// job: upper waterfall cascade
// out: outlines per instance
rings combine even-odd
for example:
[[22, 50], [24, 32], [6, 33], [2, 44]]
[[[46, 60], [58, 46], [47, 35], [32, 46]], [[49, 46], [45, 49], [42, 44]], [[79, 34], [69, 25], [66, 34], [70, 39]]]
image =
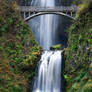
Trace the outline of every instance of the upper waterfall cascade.
[[[49, 50], [52, 45], [61, 44], [64, 46], [62, 47], [66, 47], [67, 45], [67, 36], [65, 32], [64, 33], [64, 29], [66, 29], [66, 27], [63, 27], [67, 24], [64, 25], [64, 23], [62, 22], [66, 21], [65, 19], [67, 18], [69, 21], [69, 18], [66, 17], [53, 14], [45, 14], [47, 15], [43, 15], [39, 16], [27, 21], [33, 32], [35, 38], [39, 45], [45, 50]], [[61, 0], [49, 0], [51, 1], [47, 0], [32, 0], [31, 6], [36, 7], [36, 6], [39, 7], [37, 6], [44, 7], [52, 7], [50, 8], [54, 7], [58, 7], [56, 5], [56, 3], [60, 1]], [[68, 24], [67, 25], [71, 24], [70, 23]]]
[[[56, 31], [58, 28], [58, 17], [54, 15], [52, 15], [46, 14], [48, 15], [43, 15], [31, 20], [29, 20], [29, 25], [30, 25], [32, 29], [36, 39], [41, 47], [45, 50], [49, 50], [51, 46], [55, 44], [57, 38], [56, 37], [57, 32]], [[39, 0], [40, 5], [39, 3], [39, 5], [42, 7], [55, 7], [55, 0]], [[33, 1], [32, 4], [34, 6], [36, 6], [38, 3], [38, 1], [36, 0], [36, 2]], [[31, 22], [33, 21], [36, 23]], [[38, 19], [38, 23], [37, 21]]]

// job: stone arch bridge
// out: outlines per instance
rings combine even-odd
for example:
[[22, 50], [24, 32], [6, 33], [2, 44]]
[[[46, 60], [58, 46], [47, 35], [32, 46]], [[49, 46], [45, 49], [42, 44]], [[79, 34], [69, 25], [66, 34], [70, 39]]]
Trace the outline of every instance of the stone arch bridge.
[[51, 14], [62, 15], [70, 18], [75, 20], [75, 17], [74, 19], [73, 14], [77, 11], [78, 7], [76, 5], [73, 5], [69, 6], [61, 6], [51, 7], [47, 7], [33, 6], [18, 6], [18, 8], [21, 13], [24, 20], [27, 21], [35, 17], [40, 15]]

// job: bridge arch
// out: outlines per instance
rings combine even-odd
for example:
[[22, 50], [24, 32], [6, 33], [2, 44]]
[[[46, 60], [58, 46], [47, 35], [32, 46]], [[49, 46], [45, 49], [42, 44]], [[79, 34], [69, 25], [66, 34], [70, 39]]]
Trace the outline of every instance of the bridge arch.
[[77, 20], [72, 16], [71, 15], [73, 14], [69, 15], [68, 14], [61, 12], [37, 12], [39, 13], [32, 14], [27, 17], [24, 18], [25, 21], [27, 21], [33, 18], [41, 15], [52, 14], [65, 16], [73, 20]]
[[25, 21], [26, 21], [33, 18], [37, 16], [49, 14], [52, 14], [65, 16], [71, 19], [75, 20], [75, 18], [71, 15], [76, 12], [78, 8], [76, 5], [72, 5], [70, 6], [63, 6], [49, 7], [45, 7], [31, 6], [18, 6], [18, 8], [21, 13], [22, 15], [23, 13], [23, 17]]

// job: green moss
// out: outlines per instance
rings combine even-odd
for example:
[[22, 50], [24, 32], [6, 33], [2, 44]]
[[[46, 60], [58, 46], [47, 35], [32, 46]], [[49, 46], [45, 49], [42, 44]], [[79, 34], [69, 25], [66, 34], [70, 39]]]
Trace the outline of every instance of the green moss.
[[51, 50], [59, 50], [63, 47], [59, 44], [57, 45], [55, 45], [51, 47]]

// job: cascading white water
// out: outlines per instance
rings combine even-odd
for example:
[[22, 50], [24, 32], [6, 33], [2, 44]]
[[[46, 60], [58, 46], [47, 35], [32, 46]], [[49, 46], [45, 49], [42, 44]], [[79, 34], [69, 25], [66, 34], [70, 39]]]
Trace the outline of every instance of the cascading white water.
[[[45, 15], [45, 16], [41, 16], [41, 24], [40, 24], [40, 45], [42, 45], [44, 49], [49, 49], [52, 46], [52, 44], [55, 43], [53, 41], [56, 40], [54, 38], [55, 37], [55, 29], [53, 30], [53, 26], [56, 26], [54, 25], [54, 19], [55, 19], [55, 16], [54, 15]], [[41, 4], [43, 7], [54, 7], [55, 6], [55, 1], [54, 0], [49, 0], [47, 1], [47, 0], [41, 0]], [[54, 27], [55, 28], [55, 27]]]
[[[39, 24], [41, 25], [37, 26], [38, 27], [34, 30], [36, 31], [33, 31], [36, 37], [35, 37], [38, 41], [39, 45], [42, 46], [43, 49], [45, 50], [49, 50], [51, 46], [55, 44], [56, 35], [58, 24], [58, 17], [56, 15], [52, 15], [46, 14], [48, 15], [42, 15], [41, 18], [40, 16], [38, 20]], [[35, 3], [34, 1], [34, 0], [33, 0], [31, 4], [34, 5], [38, 6], [36, 5], [43, 7], [55, 7], [55, 4], [56, 0], [35, 0]], [[36, 21], [35, 24], [31, 23], [33, 22], [29, 23], [31, 22], [28, 23], [31, 24], [31, 27], [32, 29], [35, 29], [33, 28], [32, 27], [35, 25], [36, 28], [37, 23], [38, 24]], [[35, 20], [37, 21], [37, 19]]]
[[41, 58], [41, 62], [40, 60], [41, 64], [39, 66], [38, 72], [38, 76], [35, 81], [34, 86], [33, 92], [61, 92], [61, 62], [62, 60], [61, 51], [46, 51], [42, 54]]
[[[36, 76], [33, 89], [33, 92], [61, 92], [61, 63], [62, 59], [61, 55], [61, 51], [47, 51], [43, 52], [43, 53], [41, 57], [41, 59], [38, 70], [38, 76]], [[33, 32], [35, 35], [36, 40], [38, 40], [38, 44], [39, 42], [40, 46], [42, 46], [44, 50], [49, 50], [51, 46], [55, 44], [56, 34], [57, 34], [58, 22], [58, 16], [54, 15], [52, 15], [46, 14], [48, 15], [43, 15], [39, 17], [32, 20], [30, 24], [30, 20], [29, 23], [30, 25], [31, 23], [31, 28], [34, 29]], [[55, 7], [56, 0], [32, 0], [31, 5], [37, 6], [48, 7]], [[34, 25], [32, 21], [34, 21], [35, 25]], [[36, 25], [39, 24], [40, 26], [40, 27]]]

